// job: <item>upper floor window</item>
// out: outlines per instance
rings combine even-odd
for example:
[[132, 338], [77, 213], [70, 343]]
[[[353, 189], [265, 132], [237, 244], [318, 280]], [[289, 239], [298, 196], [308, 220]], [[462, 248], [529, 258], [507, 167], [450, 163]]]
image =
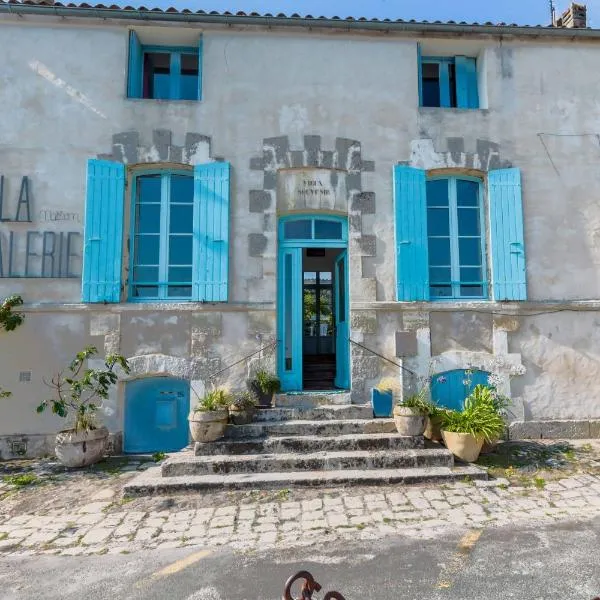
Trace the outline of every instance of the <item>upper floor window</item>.
[[440, 298], [487, 298], [487, 287], [483, 247], [483, 233], [481, 203], [481, 186], [479, 181], [452, 177], [428, 180], [427, 185], [427, 222], [430, 292], [431, 299]]
[[130, 285], [130, 294], [131, 298], [157, 299], [190, 299], [192, 295], [194, 190], [193, 176], [184, 174], [149, 174], [136, 177], [134, 216], [132, 243], [132, 273]]
[[130, 31], [130, 40], [128, 82], [128, 97], [169, 100], [201, 100], [201, 69], [202, 49], [201, 44], [197, 47], [178, 47], [146, 46], [141, 44], [135, 31]]
[[479, 108], [479, 100], [476, 59], [462, 56], [454, 57], [421, 57], [419, 68], [419, 85], [421, 107], [453, 107], [467, 109], [474, 109]]

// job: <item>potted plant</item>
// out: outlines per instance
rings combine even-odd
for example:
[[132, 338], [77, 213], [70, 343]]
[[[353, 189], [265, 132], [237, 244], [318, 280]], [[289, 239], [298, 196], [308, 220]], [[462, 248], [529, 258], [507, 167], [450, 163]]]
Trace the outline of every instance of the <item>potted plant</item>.
[[399, 381], [391, 377], [382, 379], [371, 391], [371, 401], [374, 418], [389, 418], [392, 416], [394, 401], [394, 395], [400, 396], [401, 391]]
[[232, 424], [237, 425], [244, 425], [252, 422], [258, 403], [258, 399], [253, 391], [247, 390], [249, 391], [240, 391], [235, 393], [228, 408], [229, 410], [229, 417]]
[[190, 413], [188, 417], [189, 426], [192, 439], [196, 442], [205, 443], [212, 442], [224, 436], [228, 421], [228, 406], [230, 405], [232, 398], [228, 391], [221, 389], [216, 389], [206, 393], [199, 401], [196, 406]]
[[280, 391], [281, 386], [279, 378], [265, 370], [263, 369], [257, 371], [250, 383], [250, 389], [255, 393], [258, 398], [258, 408], [270, 408], [272, 405], [273, 395]]
[[59, 461], [66, 467], [81, 467], [90, 465], [102, 459], [105, 453], [109, 433], [106, 427], [100, 425], [97, 416], [97, 412], [103, 400], [107, 400], [110, 387], [118, 381], [118, 374], [114, 371], [118, 366], [127, 374], [130, 370], [127, 361], [122, 355], [107, 355], [102, 369], [84, 369], [85, 362], [97, 354], [97, 348], [90, 346], [77, 354], [68, 367], [68, 374], [62, 371], [54, 376], [48, 385], [55, 390], [55, 397], [41, 402], [37, 409], [37, 413], [43, 413], [49, 406], [54, 414], [70, 420], [70, 427], [58, 433], [56, 437], [55, 452]]
[[428, 403], [425, 397], [425, 388], [422, 388], [417, 394], [411, 395], [395, 406], [393, 413], [394, 419], [398, 433], [404, 436], [420, 436], [424, 433], [428, 411]]
[[427, 413], [426, 426], [424, 432], [424, 437], [432, 441], [438, 442], [442, 440], [441, 427], [445, 410], [432, 401], [427, 404], [428, 415]]
[[[503, 418], [491, 403], [488, 395], [474, 391], [465, 401], [463, 411], [448, 410], [443, 413], [442, 420], [442, 437], [447, 448], [458, 458], [467, 462], [473, 462], [477, 460], [485, 441], [489, 442], [499, 439], [505, 427]], [[476, 386], [484, 389], [489, 389], [484, 386]]]

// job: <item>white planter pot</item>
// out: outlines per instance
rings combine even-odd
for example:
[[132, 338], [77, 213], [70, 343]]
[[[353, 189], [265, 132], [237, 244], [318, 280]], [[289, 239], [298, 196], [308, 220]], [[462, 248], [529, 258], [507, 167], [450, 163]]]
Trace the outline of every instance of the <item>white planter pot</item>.
[[447, 449], [458, 458], [466, 462], [475, 462], [479, 456], [484, 442], [484, 438], [465, 433], [461, 433], [449, 432], [442, 430], [442, 436]]
[[195, 442], [205, 443], [212, 442], [220, 438], [224, 435], [228, 420], [228, 410], [220, 410], [218, 411], [210, 411], [206, 412], [194, 411], [190, 413], [188, 418], [190, 431], [192, 438]]
[[93, 430], [77, 432], [70, 430], [59, 432], [56, 437], [55, 446], [55, 454], [60, 463], [67, 467], [71, 468], [84, 467], [95, 463], [99, 461], [104, 457], [109, 433], [105, 426]]
[[427, 417], [414, 409], [400, 406], [395, 406], [393, 413], [394, 419], [397, 431], [400, 435], [413, 437], [416, 436], [422, 436], [425, 429]]

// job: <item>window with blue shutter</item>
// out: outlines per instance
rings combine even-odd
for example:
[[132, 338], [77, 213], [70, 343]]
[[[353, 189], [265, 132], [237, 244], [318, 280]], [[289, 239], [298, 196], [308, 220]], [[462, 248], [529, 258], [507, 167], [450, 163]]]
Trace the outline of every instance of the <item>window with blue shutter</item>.
[[82, 285], [82, 302], [91, 303], [107, 302], [116, 303], [120, 301], [121, 285], [123, 230], [125, 178], [125, 168], [123, 164], [93, 159], [88, 161], [87, 170], [87, 189], [85, 213]]
[[421, 107], [454, 107], [464, 109], [475, 109], [479, 108], [478, 86], [476, 60], [475, 58], [461, 56], [451, 57], [421, 57], [419, 51], [419, 67], [420, 75], [419, 86]]
[[498, 301], [509, 300], [527, 300], [525, 251], [521, 178], [520, 170], [516, 168], [511, 168], [490, 171], [488, 175], [488, 191], [490, 211], [490, 229], [492, 264], [492, 282], [494, 299]]
[[135, 31], [131, 31], [129, 43], [128, 98], [139, 98], [169, 100], [200, 100], [202, 96], [202, 45], [201, 40], [197, 47], [175, 47], [142, 45]]
[[194, 213], [193, 217], [194, 235], [193, 299], [199, 301], [226, 302], [228, 298], [229, 242], [230, 169], [229, 163], [218, 162], [194, 166]]
[[426, 175], [423, 170], [401, 165], [395, 165], [394, 172], [395, 234], [396, 238], [397, 262], [397, 297], [399, 301], [423, 301], [429, 299], [428, 242], [427, 231]]

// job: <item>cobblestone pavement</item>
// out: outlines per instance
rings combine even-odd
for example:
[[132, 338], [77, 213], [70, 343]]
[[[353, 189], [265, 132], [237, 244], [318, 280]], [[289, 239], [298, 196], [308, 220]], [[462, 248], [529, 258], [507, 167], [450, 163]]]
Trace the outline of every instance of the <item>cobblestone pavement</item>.
[[[435, 486], [395, 486], [322, 490], [283, 490], [272, 492], [194, 494], [181, 497], [159, 497], [130, 500], [120, 498], [119, 487], [137, 470], [148, 466], [138, 461], [128, 461], [120, 467], [55, 475], [47, 490], [14, 492], [23, 473], [4, 476], [0, 486], [0, 554], [26, 555], [39, 554], [82, 555], [112, 553], [129, 553], [146, 548], [169, 548], [200, 545], [205, 547], [226, 545], [241, 550], [305, 546], [349, 539], [376, 539], [391, 535], [431, 538], [451, 528], [483, 528], [523, 522], [527, 524], [600, 517], [600, 475], [593, 469], [573, 469], [549, 481], [535, 476], [527, 480], [520, 474], [517, 485], [499, 477], [487, 482], [465, 482]], [[596, 464], [596, 457], [587, 457], [587, 466]], [[29, 477], [40, 477], [39, 470], [29, 472]], [[52, 471], [52, 463], [46, 463], [45, 469]]]

